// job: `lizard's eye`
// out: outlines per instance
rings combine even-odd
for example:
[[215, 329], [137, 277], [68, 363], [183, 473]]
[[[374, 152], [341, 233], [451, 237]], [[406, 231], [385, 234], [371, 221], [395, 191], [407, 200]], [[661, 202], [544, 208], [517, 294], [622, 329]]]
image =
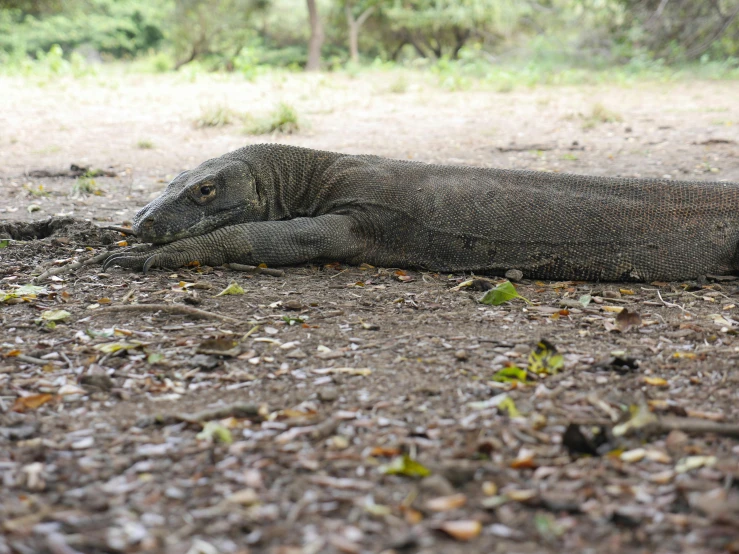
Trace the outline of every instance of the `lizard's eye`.
[[207, 202], [213, 199], [216, 195], [216, 186], [211, 182], [205, 182], [205, 183], [194, 185], [191, 189], [191, 194], [195, 201], [202, 204]]

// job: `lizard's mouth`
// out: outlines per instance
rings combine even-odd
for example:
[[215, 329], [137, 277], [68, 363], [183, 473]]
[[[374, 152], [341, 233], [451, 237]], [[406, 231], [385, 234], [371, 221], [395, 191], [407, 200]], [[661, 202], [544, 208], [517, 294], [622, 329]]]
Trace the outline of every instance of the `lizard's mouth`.
[[193, 224], [181, 229], [171, 229], [176, 226], [169, 224], [176, 223], [178, 227], [182, 223], [169, 220], [159, 222], [156, 217], [150, 216], [134, 224], [135, 235], [143, 242], [148, 242], [154, 245], [165, 245], [183, 239], [203, 235], [225, 226], [237, 223], [244, 219], [240, 216], [243, 211], [242, 207], [237, 207], [204, 217]]

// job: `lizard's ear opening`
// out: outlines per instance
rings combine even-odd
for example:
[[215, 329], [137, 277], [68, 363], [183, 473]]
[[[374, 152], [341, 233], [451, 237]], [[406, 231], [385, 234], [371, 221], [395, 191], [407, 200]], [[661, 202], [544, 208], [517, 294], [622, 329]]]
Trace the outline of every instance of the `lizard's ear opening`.
[[190, 187], [190, 195], [198, 204], [202, 205], [211, 201], [216, 197], [217, 191], [215, 180], [206, 179], [195, 184]]

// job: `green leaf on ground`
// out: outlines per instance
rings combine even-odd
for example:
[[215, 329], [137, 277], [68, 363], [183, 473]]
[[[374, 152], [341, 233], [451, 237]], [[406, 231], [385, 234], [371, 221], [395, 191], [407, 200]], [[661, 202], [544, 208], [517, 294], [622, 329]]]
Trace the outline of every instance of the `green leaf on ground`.
[[64, 321], [70, 317], [71, 317], [71, 313], [65, 310], [47, 310], [42, 312], [40, 318], [42, 320], [52, 322], [57, 322]]
[[46, 292], [45, 287], [27, 284], [15, 288], [11, 290], [0, 290], [0, 303], [19, 298], [26, 300], [35, 299], [38, 293]]
[[479, 301], [484, 304], [488, 305], [497, 306], [514, 299], [519, 298], [523, 300], [527, 303], [530, 303], [529, 300], [519, 294], [513, 285], [510, 281], [505, 281], [486, 292], [484, 296]]
[[507, 397], [501, 401], [497, 408], [500, 411], [506, 411], [511, 418], [517, 417], [521, 417], [521, 414], [517, 408], [512, 398]]
[[583, 307], [587, 307], [591, 301], [592, 300], [592, 296], [590, 294], [586, 294], [581, 296], [578, 300], [583, 306]]
[[217, 297], [227, 295], [241, 295], [246, 294], [244, 290], [239, 284], [234, 281], [232, 281], [224, 290], [215, 295]]
[[651, 412], [647, 404], [645, 403], [642, 403], [630, 406], [631, 418], [622, 424], [613, 427], [612, 432], [614, 436], [618, 437], [626, 435], [633, 431], [645, 428], [658, 422], [657, 416]]
[[389, 464], [385, 464], [378, 467], [379, 473], [394, 475], [402, 475], [410, 477], [425, 477], [431, 474], [431, 471], [420, 463], [412, 459], [409, 455], [405, 454], [405, 455], [394, 458]]
[[210, 421], [205, 423], [203, 430], [195, 436], [201, 440], [211, 440], [214, 442], [218, 442], [226, 444], [230, 444], [234, 441], [232, 435], [229, 429], [217, 421]]
[[104, 343], [95, 345], [93, 348], [107, 354], [111, 354], [117, 352], [121, 350], [128, 350], [135, 349], [141, 346], [141, 343], [116, 342], [112, 342], [110, 343]]
[[542, 339], [536, 346], [529, 356], [528, 363], [529, 363], [528, 370], [537, 374], [556, 374], [564, 365], [563, 357], [548, 340]]
[[526, 383], [527, 371], [516, 366], [508, 366], [498, 371], [490, 378], [494, 381], [499, 382], [516, 382], [524, 384]]
[[307, 318], [307, 316], [301, 317], [292, 317], [287, 315], [283, 315], [285, 316], [282, 316], [282, 320], [286, 322], [288, 325], [303, 324]]
[[2, 249], [8, 247], [10, 240], [8, 239], [2, 239], [4, 240], [0, 240], [0, 249]]

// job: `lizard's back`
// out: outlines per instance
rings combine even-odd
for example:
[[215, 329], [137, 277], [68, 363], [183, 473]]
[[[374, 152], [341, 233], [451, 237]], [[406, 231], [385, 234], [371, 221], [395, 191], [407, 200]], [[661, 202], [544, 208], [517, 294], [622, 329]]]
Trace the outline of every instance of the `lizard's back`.
[[522, 270], [527, 277], [557, 279], [620, 280], [676, 279], [703, 273], [726, 273], [734, 270], [735, 252], [739, 239], [739, 185], [734, 183], [608, 178], [539, 172], [431, 165], [367, 156], [341, 156], [324, 174], [320, 213], [346, 213], [357, 219], [357, 230], [368, 242], [362, 257], [352, 261], [389, 266], [414, 266], [446, 271], [471, 270], [499, 272], [514, 268]]

